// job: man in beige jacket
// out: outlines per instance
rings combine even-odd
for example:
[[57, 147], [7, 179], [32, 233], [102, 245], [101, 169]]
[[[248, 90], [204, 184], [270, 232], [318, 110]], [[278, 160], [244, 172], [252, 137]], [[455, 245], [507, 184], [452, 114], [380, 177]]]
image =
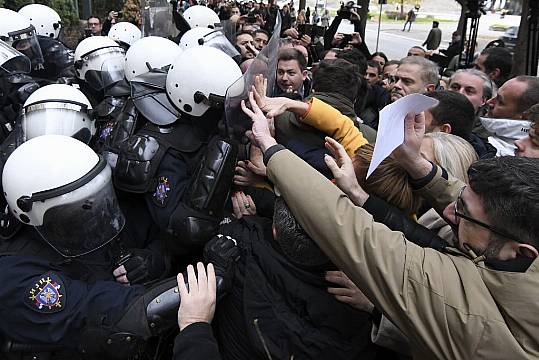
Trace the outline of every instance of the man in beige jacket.
[[329, 157], [325, 160], [334, 173], [338, 184], [346, 194], [292, 153], [276, 143], [268, 131], [266, 118], [250, 94], [252, 111], [243, 106], [244, 110], [253, 120], [253, 137], [264, 153], [268, 176], [309, 235], [387, 317], [409, 337], [414, 358], [425, 359], [524, 359], [539, 358], [539, 262], [537, 256], [539, 205], [539, 159], [504, 157], [477, 162], [470, 168], [470, 186], [449, 178], [445, 171], [420, 157], [419, 148], [424, 131], [424, 116], [409, 114], [405, 121], [405, 141], [394, 154], [408, 170], [418, 189], [454, 227], [458, 240], [458, 249], [450, 249], [445, 253], [415, 245], [398, 232], [392, 232], [382, 224], [374, 222], [370, 214], [360, 207], [368, 196], [359, 186], [351, 172], [352, 165], [343, 148], [328, 138], [328, 146], [334, 150], [337, 162]]

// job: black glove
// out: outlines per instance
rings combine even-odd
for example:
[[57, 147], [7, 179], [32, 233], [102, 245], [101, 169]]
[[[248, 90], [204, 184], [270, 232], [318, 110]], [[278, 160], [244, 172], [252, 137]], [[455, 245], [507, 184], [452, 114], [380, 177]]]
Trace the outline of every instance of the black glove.
[[237, 241], [229, 236], [226, 236], [219, 234], [214, 237], [204, 246], [203, 257], [206, 262], [214, 265], [216, 276], [221, 276], [224, 281], [224, 289], [225, 293], [231, 286], [234, 275], [235, 264], [240, 258], [240, 251], [237, 245]]
[[144, 249], [130, 249], [130, 256], [120, 264], [124, 266], [127, 273], [126, 276], [130, 284], [144, 284], [160, 278], [163, 274], [166, 268], [164, 258], [158, 254], [150, 250]]

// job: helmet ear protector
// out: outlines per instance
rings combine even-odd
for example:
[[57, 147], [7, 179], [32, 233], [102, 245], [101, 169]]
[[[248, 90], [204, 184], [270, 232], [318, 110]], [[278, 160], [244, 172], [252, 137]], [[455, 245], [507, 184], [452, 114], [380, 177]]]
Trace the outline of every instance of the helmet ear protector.
[[[55, 188], [34, 193], [30, 196], [21, 196], [17, 201], [17, 206], [26, 213], [32, 210], [33, 204], [35, 202], [43, 201], [69, 193], [83, 186], [88, 183], [98, 175], [106, 166], [108, 162], [100, 155], [98, 163], [94, 166], [95, 167], [82, 177], [68, 184]], [[26, 215], [22, 214], [20, 216], [22, 222], [28, 223], [29, 220]]]

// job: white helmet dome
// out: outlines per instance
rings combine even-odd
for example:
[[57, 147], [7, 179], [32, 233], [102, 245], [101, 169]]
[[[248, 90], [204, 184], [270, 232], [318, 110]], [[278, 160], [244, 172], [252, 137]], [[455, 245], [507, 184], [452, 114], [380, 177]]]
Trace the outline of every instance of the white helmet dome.
[[184, 50], [197, 46], [201, 46], [204, 45], [204, 37], [210, 34], [216, 30], [205, 27], [197, 27], [189, 30], [181, 37], [180, 41], [179, 46]]
[[0, 8], [0, 19], [2, 19], [0, 23], [0, 39], [11, 45], [17, 36], [18, 36], [25, 32], [31, 32], [35, 30], [30, 21], [24, 16], [14, 11], [4, 8]]
[[10, 156], [5, 164], [2, 176], [2, 183], [5, 197], [14, 216], [24, 223], [34, 226], [46, 242], [65, 257], [72, 257], [86, 254], [110, 242], [123, 228], [125, 221], [118, 206], [112, 185], [110, 168], [104, 159], [99, 157], [91, 148], [81, 142], [70, 137], [58, 135], [44, 135], [30, 140], [20, 145]]
[[129, 81], [138, 76], [146, 73], [150, 71], [148, 64], [152, 69], [157, 68], [161, 68], [169, 65], [182, 53], [182, 49], [177, 44], [170, 40], [161, 37], [149, 36], [141, 39], [131, 46], [128, 50], [125, 57], [125, 78]]
[[134, 44], [137, 41], [141, 39], [142, 35], [141, 31], [138, 27], [133, 24], [129, 22], [120, 22], [113, 25], [108, 33], [108, 37], [120, 43], [126, 44], [130, 46]]
[[198, 46], [187, 50], [174, 60], [168, 73], [166, 81], [166, 88], [167, 94], [172, 102], [178, 109], [184, 113], [196, 116], [202, 116], [210, 107], [215, 102], [223, 102], [228, 88], [238, 80], [242, 75], [240, 68], [232, 59], [223, 52], [211, 47]]
[[63, 84], [52, 84], [40, 88], [30, 95], [24, 104], [23, 109], [23, 118], [22, 122], [23, 138], [26, 141], [39, 136], [49, 134], [65, 135], [73, 137], [88, 144], [95, 130], [94, 123], [89, 113], [92, 107], [86, 96], [79, 90], [71, 86]]
[[61, 28], [61, 19], [58, 13], [53, 9], [45, 5], [39, 4], [28, 4], [17, 12], [27, 18], [34, 27], [38, 35], [49, 37], [56, 39], [58, 38]]
[[185, 19], [192, 29], [196, 27], [204, 27], [215, 28], [220, 24], [220, 20], [217, 14], [211, 9], [205, 6], [200, 5], [196, 5], [188, 8], [183, 14], [184, 19]]
[[109, 76], [106, 78], [95, 79], [91, 78], [92, 82], [99, 83], [99, 88], [103, 88], [110, 84], [122, 79], [124, 75], [124, 63], [125, 51], [115, 41], [108, 37], [104, 36], [92, 36], [81, 41], [76, 48], [74, 57], [76, 74], [77, 78], [90, 82], [86, 77], [88, 71], [92, 71], [91, 75], [97, 72], [101, 72]]

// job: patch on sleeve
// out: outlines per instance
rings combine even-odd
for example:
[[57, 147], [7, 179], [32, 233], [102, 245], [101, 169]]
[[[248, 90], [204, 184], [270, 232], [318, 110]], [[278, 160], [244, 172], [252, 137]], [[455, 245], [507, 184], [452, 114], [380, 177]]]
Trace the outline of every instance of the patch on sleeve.
[[25, 291], [25, 303], [33, 310], [42, 313], [55, 313], [65, 309], [66, 293], [65, 287], [60, 277], [54, 273], [47, 273], [35, 279], [34, 277], [32, 286]]
[[157, 205], [162, 207], [166, 206], [168, 195], [171, 189], [170, 183], [167, 177], [163, 176], [162, 176], [158, 178], [158, 180], [155, 192], [153, 193], [152, 197], [154, 201]]

